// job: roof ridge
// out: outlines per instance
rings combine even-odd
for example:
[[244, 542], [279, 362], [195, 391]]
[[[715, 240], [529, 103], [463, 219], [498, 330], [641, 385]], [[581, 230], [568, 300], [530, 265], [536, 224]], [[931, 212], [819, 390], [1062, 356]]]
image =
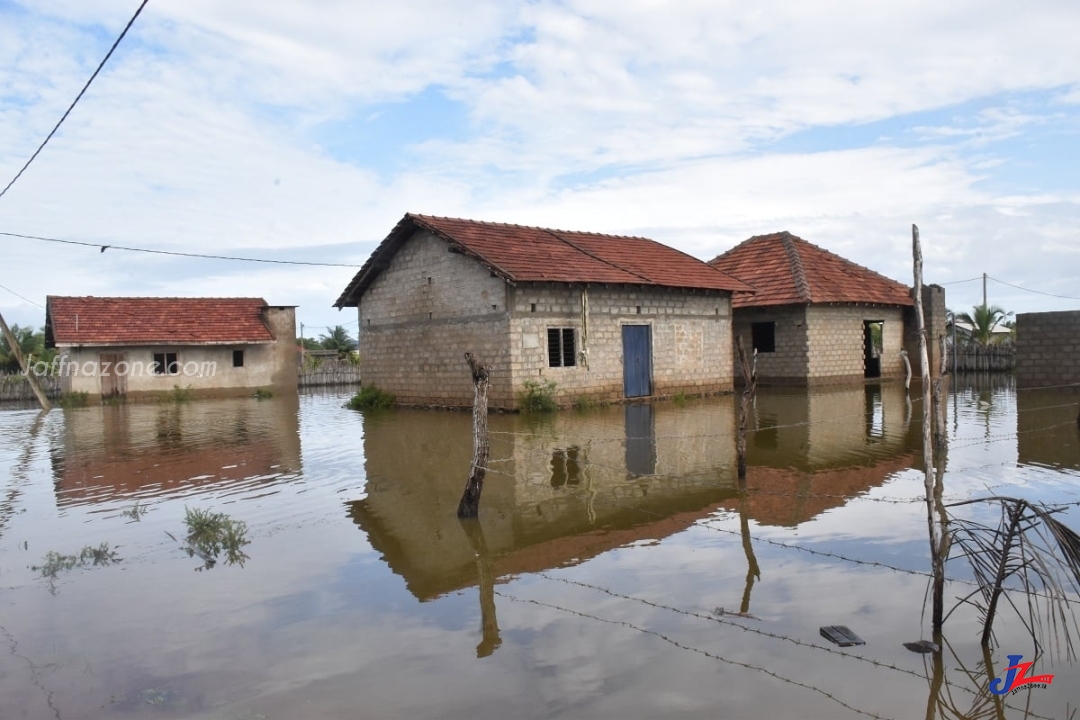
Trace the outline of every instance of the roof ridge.
[[470, 223], [480, 225], [513, 228], [580, 235], [589, 235], [597, 237], [623, 239], [652, 240], [651, 238], [635, 235], [621, 235], [591, 231], [573, 230], [501, 222], [441, 216], [427, 215], [416, 213], [406, 213], [414, 218]]
[[[618, 264], [605, 258], [599, 256], [574, 243], [559, 233], [567, 233], [571, 231], [565, 231], [540, 228], [532, 228], [539, 229], [551, 235], [557, 239], [569, 245], [580, 252], [596, 260], [616, 268], [641, 279], [651, 284], [656, 283], [653, 279]], [[614, 238], [616, 238], [620, 236], [608, 236]]]
[[809, 284], [801, 258], [793, 240], [794, 236], [785, 231], [780, 237], [783, 246], [787, 255], [792, 273], [796, 290], [803, 302], [810, 303], [812, 300]]

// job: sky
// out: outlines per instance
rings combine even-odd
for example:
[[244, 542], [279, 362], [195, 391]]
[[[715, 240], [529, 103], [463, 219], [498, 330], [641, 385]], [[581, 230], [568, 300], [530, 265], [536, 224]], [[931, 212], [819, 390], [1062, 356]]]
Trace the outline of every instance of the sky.
[[[0, 311], [10, 323], [44, 325], [45, 295], [258, 296], [273, 304], [294, 305], [309, 337], [340, 323], [356, 332], [356, 312], [331, 307], [356, 270], [406, 212], [650, 237], [707, 261], [755, 234], [784, 230], [911, 285], [911, 224], [920, 226], [926, 281], [945, 285], [948, 307], [962, 311], [982, 302], [982, 273], [987, 273], [988, 302], [1019, 313], [1080, 308], [1080, 5], [1071, 0], [1030, 3], [921, 0], [875, 3], [853, 0], [726, 2], [722, 0], [399, 0], [393, 4], [332, 0], [151, 0], [100, 75], [26, 173], [0, 200], [0, 232], [172, 251], [352, 265], [321, 267], [172, 257], [0, 237]], [[15, 175], [63, 114], [138, 6], [138, 0], [0, 0], [0, 188]]]

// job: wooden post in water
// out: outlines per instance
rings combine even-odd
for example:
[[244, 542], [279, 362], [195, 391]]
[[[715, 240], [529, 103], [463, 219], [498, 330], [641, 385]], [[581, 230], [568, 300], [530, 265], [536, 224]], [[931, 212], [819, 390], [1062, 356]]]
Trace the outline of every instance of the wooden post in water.
[[474, 518], [478, 516], [480, 499], [489, 455], [489, 441], [487, 425], [488, 419], [488, 393], [490, 374], [490, 366], [481, 362], [470, 353], [465, 353], [465, 358], [470, 368], [474, 385], [473, 428], [473, 438], [474, 452], [470, 469], [470, 474], [457, 511], [458, 518]]
[[923, 403], [923, 433], [924, 488], [926, 501], [934, 588], [932, 624], [934, 633], [940, 633], [943, 622], [943, 597], [938, 587], [943, 587], [944, 573], [944, 553], [943, 529], [935, 517], [935, 486], [932, 437], [932, 425], [934, 421], [932, 410], [930, 372], [922, 298], [922, 276], [923, 262], [918, 227], [912, 224], [914, 271], [914, 286], [913, 290], [919, 347]]
[[13, 354], [16, 358], [24, 375], [29, 383], [42, 408], [43, 411], [48, 412], [52, 407], [47, 397], [30, 368], [28, 366], [15, 337], [1, 314], [0, 315], [0, 331], [2, 331]]
[[751, 370], [742, 341], [741, 335], [736, 334], [735, 341], [741, 370], [745, 386], [741, 400], [737, 444], [737, 472], [740, 490], [745, 490], [745, 483], [747, 471], [746, 446], [747, 420], [750, 408], [756, 388], [756, 373]]

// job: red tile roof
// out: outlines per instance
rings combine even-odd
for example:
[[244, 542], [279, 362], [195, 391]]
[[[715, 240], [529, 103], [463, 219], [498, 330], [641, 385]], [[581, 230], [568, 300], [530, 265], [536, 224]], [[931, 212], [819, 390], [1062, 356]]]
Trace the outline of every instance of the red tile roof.
[[157, 298], [135, 297], [69, 297], [49, 296], [47, 300], [46, 339], [50, 345], [163, 345], [265, 343], [274, 341], [274, 337], [263, 320], [263, 312], [267, 305], [265, 300], [257, 298]]
[[401, 246], [417, 230], [429, 231], [510, 282], [601, 283], [752, 292], [751, 287], [689, 255], [647, 238], [598, 234], [420, 215], [409, 213], [403, 218], [374, 252], [336, 302], [337, 307], [356, 306], [361, 295], [387, 265]]
[[711, 265], [757, 289], [756, 295], [736, 294], [733, 299], [733, 308], [795, 304], [824, 303], [866, 303], [888, 305], [913, 305], [909, 287], [832, 253], [785, 231], [751, 238], [710, 261]]

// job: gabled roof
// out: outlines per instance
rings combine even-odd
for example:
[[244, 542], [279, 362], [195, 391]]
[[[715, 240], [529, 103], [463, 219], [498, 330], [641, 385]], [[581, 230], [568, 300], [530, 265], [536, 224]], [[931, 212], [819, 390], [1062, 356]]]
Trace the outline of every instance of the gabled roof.
[[269, 343], [275, 339], [263, 319], [267, 302], [259, 298], [160, 298], [138, 297], [70, 297], [48, 296], [46, 311], [46, 346], [104, 346]]
[[749, 292], [754, 290], [732, 277], [687, 254], [647, 238], [568, 231], [459, 219], [437, 217], [407, 213], [377, 248], [335, 303], [336, 307], [356, 307], [361, 296], [409, 237], [418, 230], [426, 230], [443, 239], [454, 249], [472, 258], [509, 282], [601, 283]]
[[754, 236], [710, 261], [710, 265], [754, 287], [759, 292], [752, 296], [736, 294], [732, 302], [734, 308], [813, 303], [856, 303], [913, 306], [909, 287], [848, 260], [784, 231], [766, 235]]

